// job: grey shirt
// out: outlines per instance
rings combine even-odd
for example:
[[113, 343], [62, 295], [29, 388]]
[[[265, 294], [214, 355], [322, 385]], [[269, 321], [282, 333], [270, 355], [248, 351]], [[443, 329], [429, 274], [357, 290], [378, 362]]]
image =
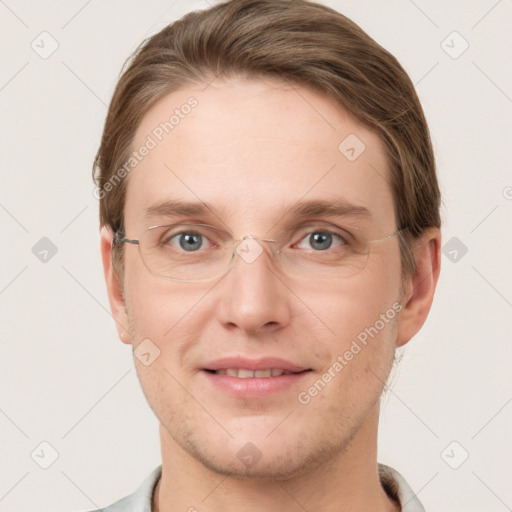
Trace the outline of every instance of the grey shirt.
[[[149, 475], [134, 493], [119, 500], [107, 507], [89, 512], [151, 512], [152, 497], [154, 489], [161, 475], [162, 466], [159, 466]], [[425, 512], [425, 510], [414, 493], [400, 473], [388, 466], [379, 464], [379, 473], [382, 484], [388, 495], [396, 500], [400, 503], [402, 512]]]

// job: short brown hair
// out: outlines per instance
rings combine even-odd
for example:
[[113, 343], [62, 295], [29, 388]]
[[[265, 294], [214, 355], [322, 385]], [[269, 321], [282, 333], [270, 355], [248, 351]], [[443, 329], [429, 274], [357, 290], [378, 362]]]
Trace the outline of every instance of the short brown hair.
[[414, 270], [413, 244], [427, 227], [440, 227], [440, 195], [431, 140], [422, 108], [410, 78], [395, 58], [348, 18], [325, 6], [304, 0], [231, 0], [205, 10], [190, 13], [144, 41], [134, 53], [120, 79], [111, 100], [100, 146], [94, 161], [93, 172], [100, 195], [100, 224], [109, 226], [115, 231], [122, 231], [127, 179], [122, 179], [106, 193], [104, 188], [129, 158], [135, 132], [148, 109], [165, 95], [191, 84], [206, 83], [217, 77], [232, 76], [274, 78], [310, 88], [331, 98], [350, 112], [357, 119], [377, 132], [387, 150], [398, 228], [408, 228], [400, 238], [403, 273], [408, 274]]

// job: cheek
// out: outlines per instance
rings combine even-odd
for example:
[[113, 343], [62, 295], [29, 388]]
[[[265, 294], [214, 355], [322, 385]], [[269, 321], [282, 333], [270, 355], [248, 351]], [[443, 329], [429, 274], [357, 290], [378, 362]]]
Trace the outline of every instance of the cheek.
[[145, 338], [154, 339], [156, 343], [163, 338], [180, 316], [185, 316], [186, 304], [186, 296], [178, 296], [173, 292], [172, 283], [150, 274], [136, 250], [125, 256], [125, 279], [124, 284], [127, 312], [135, 345]]
[[386, 380], [393, 360], [396, 338], [396, 326], [401, 305], [398, 301], [400, 294], [400, 275], [399, 270], [395, 275], [382, 277], [379, 283], [375, 282], [375, 275], [359, 275], [360, 279], [348, 280], [314, 295], [309, 295], [311, 299], [308, 303], [328, 329], [322, 329], [326, 334], [316, 339], [329, 354], [326, 359], [325, 380], [338, 382], [333, 387], [342, 390], [344, 395], [351, 394], [351, 400], [358, 400], [368, 387], [381, 388]]
[[326, 408], [332, 411], [332, 417], [339, 416], [361, 421], [376, 403], [388, 378], [393, 363], [396, 332], [396, 312], [393, 308], [383, 309], [377, 305], [366, 302], [363, 307], [354, 307], [335, 324], [336, 335], [323, 340], [324, 346], [329, 352], [328, 363], [308, 385], [312, 386], [305, 390], [307, 396], [302, 398], [314, 402], [314, 408], [320, 411]]
[[389, 318], [394, 318], [398, 300], [400, 296], [400, 270], [392, 273], [383, 271], [380, 275], [374, 274], [360, 274], [358, 279], [351, 279], [341, 280], [337, 283], [330, 283], [322, 289], [303, 291], [303, 296], [309, 307], [325, 325], [324, 332], [330, 331], [332, 340], [347, 340], [355, 337], [366, 328], [368, 328], [378, 321], [381, 315], [388, 313], [386, 327], [389, 322]]
[[151, 337], [163, 350], [168, 341], [176, 340], [177, 334], [181, 332], [184, 326], [192, 333], [198, 325], [197, 313], [201, 308], [197, 306], [199, 298], [197, 292], [194, 293], [187, 289], [175, 290], [166, 282], [162, 281], [163, 285], [159, 283], [142, 283], [127, 289], [127, 305], [131, 328], [137, 338], [142, 337]]
[[[174, 373], [188, 371], [187, 360], [184, 356], [198, 341], [209, 317], [204, 310], [204, 296], [209, 290], [199, 290], [195, 287], [188, 284], [180, 284], [153, 276], [134, 262], [127, 275], [125, 282], [125, 290], [128, 318], [132, 339], [132, 343], [135, 347], [144, 340], [149, 339], [157, 348], [159, 352], [159, 357], [155, 362], [155, 367], [165, 367]], [[142, 367], [140, 373], [145, 373]]]

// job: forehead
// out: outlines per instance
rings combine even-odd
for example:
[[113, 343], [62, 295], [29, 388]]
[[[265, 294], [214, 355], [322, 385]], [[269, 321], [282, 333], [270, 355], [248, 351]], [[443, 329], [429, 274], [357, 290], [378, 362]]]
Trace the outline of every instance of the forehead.
[[290, 206], [305, 200], [342, 201], [368, 209], [373, 220], [385, 227], [394, 225], [394, 216], [387, 161], [380, 138], [331, 100], [306, 88], [274, 81], [234, 79], [214, 82], [208, 86], [190, 86], [169, 94], [156, 103], [144, 117], [136, 132], [132, 148], [135, 152], [144, 146], [150, 148], [129, 175], [125, 208], [125, 225], [141, 227], [145, 212], [155, 205], [172, 200], [205, 202], [231, 222], [240, 225], [252, 223], [267, 225]]

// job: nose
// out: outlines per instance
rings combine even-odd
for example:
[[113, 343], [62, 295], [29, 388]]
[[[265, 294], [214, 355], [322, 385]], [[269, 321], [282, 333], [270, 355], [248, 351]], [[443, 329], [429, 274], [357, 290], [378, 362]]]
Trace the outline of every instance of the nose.
[[254, 239], [249, 238], [242, 241], [236, 250], [234, 265], [219, 285], [219, 301], [217, 310], [220, 321], [226, 327], [232, 330], [237, 328], [251, 334], [258, 334], [277, 331], [289, 324], [291, 316], [291, 306], [290, 301], [292, 294], [272, 264], [271, 256], [266, 248]]

